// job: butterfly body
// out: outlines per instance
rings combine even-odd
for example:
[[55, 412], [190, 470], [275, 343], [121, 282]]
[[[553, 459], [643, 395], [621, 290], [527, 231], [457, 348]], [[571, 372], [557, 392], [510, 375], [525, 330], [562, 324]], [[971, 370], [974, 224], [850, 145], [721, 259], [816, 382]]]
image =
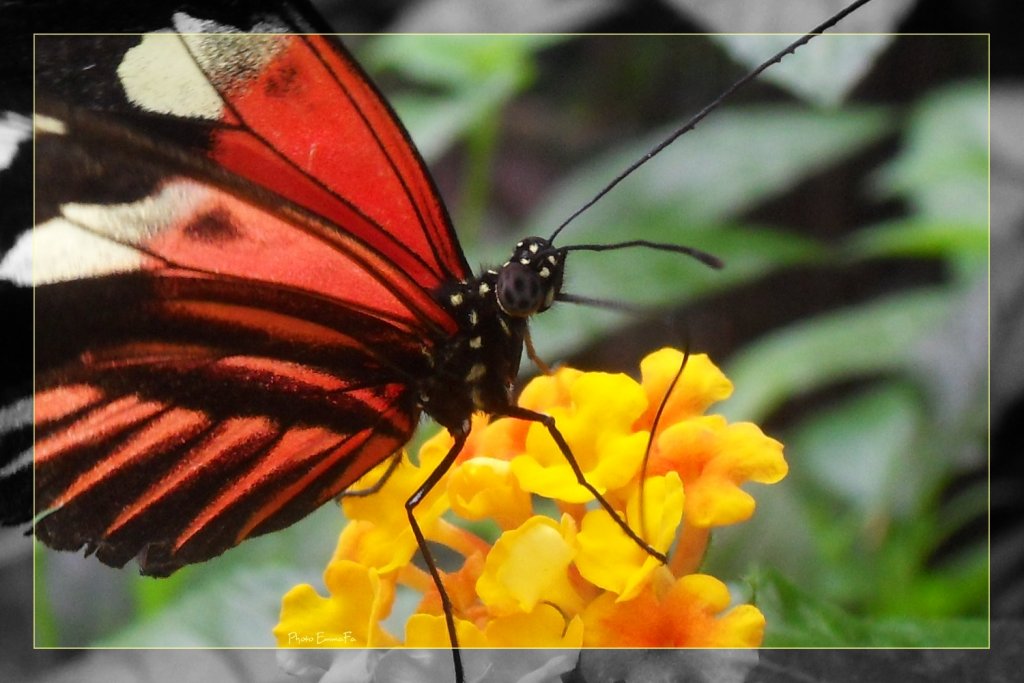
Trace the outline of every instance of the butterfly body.
[[488, 269], [478, 277], [444, 287], [438, 295], [439, 300], [459, 323], [459, 331], [428, 356], [432, 371], [420, 384], [420, 406], [439, 423], [453, 432], [467, 433], [471, 414], [477, 410], [497, 415], [506, 414], [514, 406], [513, 391], [520, 364], [529, 316], [547, 309], [560, 291], [565, 254], [554, 249], [545, 239], [533, 237], [520, 242], [509, 259], [498, 269]]

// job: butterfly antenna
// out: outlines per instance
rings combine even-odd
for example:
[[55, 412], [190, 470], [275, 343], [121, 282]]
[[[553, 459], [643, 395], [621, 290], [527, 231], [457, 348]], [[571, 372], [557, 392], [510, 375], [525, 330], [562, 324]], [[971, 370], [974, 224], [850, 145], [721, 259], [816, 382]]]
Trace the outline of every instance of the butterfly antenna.
[[580, 215], [586, 211], [623, 180], [683, 135], [691, 130], [710, 113], [733, 94], [758, 76], [770, 66], [781, 61], [784, 57], [810, 41], [811, 39], [833, 27], [847, 16], [871, 0], [857, 0], [850, 5], [774, 55], [726, 89], [720, 96], [706, 106], [683, 125], [674, 131], [618, 175], [592, 198], [567, 218], [552, 234], [548, 241], [553, 241], [564, 228]]
[[563, 252], [574, 251], [604, 251], [635, 247], [642, 247], [660, 251], [666, 251], [685, 254], [715, 269], [720, 269], [724, 267], [723, 261], [715, 256], [696, 248], [683, 245], [655, 242], [647, 240], [632, 240], [609, 244], [582, 244], [565, 246], [558, 249]]

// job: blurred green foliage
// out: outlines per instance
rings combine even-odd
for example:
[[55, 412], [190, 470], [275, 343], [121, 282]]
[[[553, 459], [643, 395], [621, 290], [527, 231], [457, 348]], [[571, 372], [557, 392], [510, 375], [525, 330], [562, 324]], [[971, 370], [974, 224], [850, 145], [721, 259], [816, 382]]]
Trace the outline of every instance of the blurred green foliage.
[[[781, 326], [747, 343], [723, 363], [737, 391], [722, 407], [730, 418], [765, 422], [796, 401], [824, 394], [771, 434], [785, 442], [792, 473], [781, 485], [752, 489], [760, 507], [753, 521], [715, 535], [706, 570], [746, 588], [768, 616], [768, 646], [984, 646], [987, 638], [987, 549], [980, 539], [939, 553], [954, 532], [985, 514], [988, 492], [982, 479], [949, 492], [950, 483], [985, 456], [985, 340], [959, 334], [951, 322], [988, 302], [976, 293], [987, 278], [987, 87], [980, 79], [944, 84], [909, 102], [840, 104], [841, 95], [855, 88], [893, 37], [875, 37], [825, 48], [806, 68], [826, 74], [834, 87], [824, 103], [801, 80], [800, 52], [779, 78], [797, 83], [796, 98], [775, 96], [768, 103], [727, 105], [601, 201], [561, 239], [598, 244], [636, 237], [697, 246], [724, 259], [727, 269], [714, 273], [670, 254], [637, 251], [573, 256], [566, 285], [573, 291], [668, 310], [805, 266], [924, 262], [943, 275], [925, 286], [910, 286]], [[428, 160], [435, 161], [461, 143], [464, 187], [451, 209], [471, 263], [503, 261], [513, 240], [479, 229], [487, 217], [505, 110], [537, 80], [545, 51], [600, 37], [383, 36], [358, 46], [369, 70], [395, 83], [388, 95]], [[101, 645], [270, 645], [280, 597], [294, 583], [318, 581], [342, 522], [331, 506], [288, 530], [253, 540], [206, 565], [186, 568], [169, 581], [132, 576], [127, 585], [138, 613], [116, 633], [89, 639]], [[887, 142], [893, 149], [861, 190], [868, 201], [896, 201], [901, 211], [835, 240], [747, 214], [830, 168]], [[584, 161], [552, 187], [517, 232], [546, 235], [623, 168], [668, 134], [663, 124]], [[559, 359], [628, 322], [613, 312], [565, 306], [536, 320], [534, 335], [546, 358]], [[73, 644], [54, 616], [44, 609], [37, 619], [38, 645]], [[934, 377], [963, 366], [967, 379], [946, 387]], [[45, 591], [48, 562], [39, 562], [40, 588]]]

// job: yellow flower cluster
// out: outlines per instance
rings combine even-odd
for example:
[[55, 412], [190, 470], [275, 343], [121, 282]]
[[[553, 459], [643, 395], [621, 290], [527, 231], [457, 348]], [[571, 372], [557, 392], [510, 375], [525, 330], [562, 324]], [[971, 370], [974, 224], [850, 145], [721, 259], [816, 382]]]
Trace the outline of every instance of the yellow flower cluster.
[[[588, 480], [650, 546], [671, 556], [664, 566], [627, 536], [603, 509], [596, 508], [543, 424], [476, 416], [466, 447], [447, 476], [415, 510], [427, 540], [450, 547], [466, 559], [459, 570], [442, 575], [453, 604], [460, 646], [473, 648], [688, 647], [757, 647], [763, 637], [764, 617], [753, 605], [733, 606], [725, 583], [698, 572], [711, 528], [743, 521], [752, 515], [756, 502], [738, 486], [747, 481], [775, 483], [788, 472], [781, 445], [750, 423], [730, 424], [721, 416], [704, 414], [710, 405], [729, 396], [733, 385], [705, 355], [691, 355], [674, 390], [665, 398], [684, 356], [678, 350], [664, 349], [644, 358], [640, 383], [625, 375], [563, 369], [532, 381], [522, 393], [519, 405], [553, 416]], [[378, 494], [342, 499], [348, 520], [325, 574], [326, 598], [309, 585], [295, 586], [284, 598], [276, 638], [281, 646], [448, 648], [449, 644], [440, 599], [428, 573], [411, 563], [417, 548], [403, 505], [449, 449], [453, 440], [444, 431], [422, 445], [417, 466], [404, 458]], [[380, 621], [390, 614], [398, 585], [424, 594], [401, 639], [383, 629]], [[486, 520], [500, 532], [492, 543], [450, 521], [450, 511], [467, 520]], [[541, 499], [554, 500], [559, 512], [542, 516], [533, 507]], [[383, 469], [371, 473], [356, 487], [372, 485], [382, 474]], [[663, 401], [663, 413], [652, 441], [649, 430]], [[641, 471], [648, 445], [650, 453], [646, 473]]]

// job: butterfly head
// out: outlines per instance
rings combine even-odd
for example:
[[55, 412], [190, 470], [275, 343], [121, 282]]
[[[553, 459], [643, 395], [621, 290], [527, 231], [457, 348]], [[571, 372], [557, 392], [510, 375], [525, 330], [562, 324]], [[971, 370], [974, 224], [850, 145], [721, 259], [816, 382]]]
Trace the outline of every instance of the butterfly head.
[[562, 286], [565, 252], [553, 247], [549, 241], [540, 237], [530, 237], [518, 243], [511, 257], [500, 269], [496, 283], [496, 299], [503, 312], [510, 316], [525, 318], [550, 308]]

